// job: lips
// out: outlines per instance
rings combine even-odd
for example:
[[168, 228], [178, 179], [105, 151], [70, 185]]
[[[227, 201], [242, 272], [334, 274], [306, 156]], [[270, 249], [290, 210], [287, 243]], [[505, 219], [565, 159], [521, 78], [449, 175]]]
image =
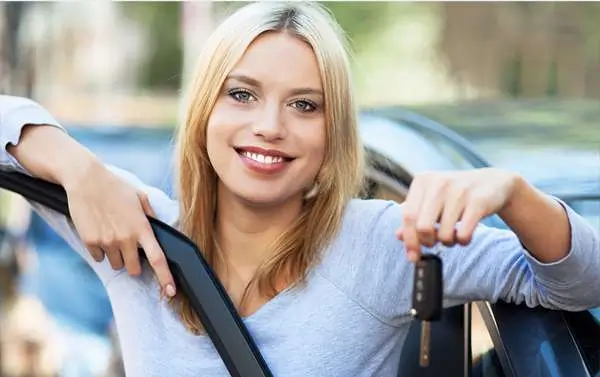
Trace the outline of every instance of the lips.
[[266, 174], [272, 174], [280, 172], [287, 168], [290, 162], [294, 160], [294, 157], [281, 151], [256, 147], [240, 147], [235, 149], [246, 167], [255, 172]]

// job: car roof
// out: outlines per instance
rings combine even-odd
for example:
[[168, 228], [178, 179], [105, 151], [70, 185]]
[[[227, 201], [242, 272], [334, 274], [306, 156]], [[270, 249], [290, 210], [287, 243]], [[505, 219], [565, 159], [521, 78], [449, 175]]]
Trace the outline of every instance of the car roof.
[[[584, 143], [585, 137], [573, 134], [569, 127], [562, 126], [564, 119], [571, 119], [582, 110], [576, 107], [574, 112], [569, 104], [547, 101], [478, 101], [471, 102], [417, 107], [417, 112], [422, 118], [435, 122], [458, 133], [469, 142], [474, 150], [485, 157], [492, 165], [509, 169], [520, 173], [530, 182], [546, 191], [569, 195], [580, 193], [600, 193], [600, 152], [593, 140], [600, 139], [600, 128], [594, 127], [591, 121], [580, 126], [592, 142]], [[390, 114], [407, 111], [403, 106], [392, 106], [382, 109]], [[597, 106], [583, 106], [587, 112], [596, 112]]]
[[370, 113], [361, 113], [358, 118], [359, 132], [364, 146], [388, 158], [395, 163], [400, 165], [413, 175], [430, 170], [448, 170], [456, 168], [447, 157], [437, 148], [421, 133], [401, 122]]

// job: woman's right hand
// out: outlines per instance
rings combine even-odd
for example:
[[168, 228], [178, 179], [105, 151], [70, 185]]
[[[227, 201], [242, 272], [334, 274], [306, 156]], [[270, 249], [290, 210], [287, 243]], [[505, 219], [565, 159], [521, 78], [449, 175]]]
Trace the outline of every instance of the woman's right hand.
[[107, 168], [87, 149], [59, 128], [43, 124], [32, 125], [25, 122], [18, 145], [8, 145], [7, 150], [34, 176], [62, 185], [67, 193], [70, 213], [74, 226], [85, 246], [96, 261], [102, 261], [106, 256], [114, 269], [126, 268], [130, 275], [136, 276], [141, 273], [138, 246], [142, 247], [152, 268], [156, 274], [164, 295], [171, 297], [175, 295], [175, 285], [163, 252], [157, 242], [146, 215], [152, 215], [152, 211], [145, 195], [115, 175]]
[[138, 246], [143, 249], [148, 261], [155, 273], [162, 288], [163, 295], [170, 297], [175, 296], [175, 285], [164, 254], [157, 241], [146, 215], [154, 216], [146, 194], [138, 191], [132, 186], [114, 174], [98, 161], [93, 161], [70, 177], [68, 181], [62, 182], [67, 194], [71, 217], [78, 234], [94, 260], [100, 262], [106, 257], [113, 269], [121, 269], [125, 267], [130, 275], [137, 276], [141, 274], [141, 264], [139, 259]]

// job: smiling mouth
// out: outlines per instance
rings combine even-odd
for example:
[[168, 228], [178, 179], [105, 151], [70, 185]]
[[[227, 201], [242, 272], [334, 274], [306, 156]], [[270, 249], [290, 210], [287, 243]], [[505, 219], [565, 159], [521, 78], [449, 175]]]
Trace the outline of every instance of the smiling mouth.
[[236, 152], [240, 155], [247, 158], [259, 163], [263, 164], [272, 165], [287, 162], [294, 160], [294, 158], [290, 157], [286, 157], [278, 155], [265, 154], [254, 152], [239, 148], [235, 148]]

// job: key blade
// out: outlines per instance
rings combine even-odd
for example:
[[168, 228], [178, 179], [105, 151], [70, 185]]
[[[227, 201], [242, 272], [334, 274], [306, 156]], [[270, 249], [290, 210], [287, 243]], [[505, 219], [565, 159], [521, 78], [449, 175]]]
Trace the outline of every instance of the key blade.
[[421, 334], [420, 349], [420, 353], [419, 362], [421, 367], [425, 367], [429, 366], [430, 360], [430, 343], [431, 327], [431, 323], [427, 321], [423, 321], [421, 325]]

